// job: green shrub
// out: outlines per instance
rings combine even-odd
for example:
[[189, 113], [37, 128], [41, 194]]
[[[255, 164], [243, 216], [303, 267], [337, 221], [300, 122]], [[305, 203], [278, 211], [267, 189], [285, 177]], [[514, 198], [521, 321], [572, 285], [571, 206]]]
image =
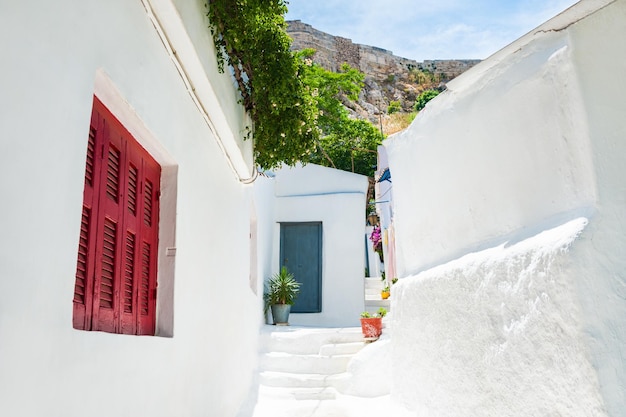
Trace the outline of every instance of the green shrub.
[[417, 97], [416, 102], [414, 107], [416, 111], [420, 111], [421, 110], [425, 107], [427, 103], [439, 94], [439, 91], [435, 90], [427, 90], [423, 92]]
[[388, 114], [393, 114], [398, 112], [402, 110], [402, 109], [401, 105], [399, 101], [391, 101], [389, 105], [387, 110]]

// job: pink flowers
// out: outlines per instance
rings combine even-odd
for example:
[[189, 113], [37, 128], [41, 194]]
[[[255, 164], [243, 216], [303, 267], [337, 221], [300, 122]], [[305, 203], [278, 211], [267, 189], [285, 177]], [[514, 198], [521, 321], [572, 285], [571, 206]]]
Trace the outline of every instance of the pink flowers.
[[374, 226], [374, 227], [369, 239], [372, 241], [374, 251], [376, 251], [379, 255], [381, 259], [381, 261], [383, 260], [383, 256], [382, 239], [380, 227], [378, 225]]

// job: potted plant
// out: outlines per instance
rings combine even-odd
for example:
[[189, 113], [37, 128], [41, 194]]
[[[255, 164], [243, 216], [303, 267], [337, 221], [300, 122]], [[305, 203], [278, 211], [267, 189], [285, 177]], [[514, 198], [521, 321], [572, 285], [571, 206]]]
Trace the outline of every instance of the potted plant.
[[381, 294], [382, 299], [388, 299], [390, 296], [390, 288], [391, 287], [387, 286], [382, 289]]
[[288, 319], [291, 307], [294, 303], [299, 293], [301, 284], [295, 280], [294, 276], [288, 270], [284, 265], [280, 271], [271, 277], [266, 284], [266, 292], [264, 293], [265, 307], [265, 313], [270, 308], [272, 312], [273, 321], [275, 325], [288, 325]]
[[366, 311], [361, 314], [361, 326], [363, 335], [367, 339], [377, 339], [381, 335], [382, 331], [382, 319], [387, 313], [386, 309], [380, 307], [378, 312], [373, 315]]

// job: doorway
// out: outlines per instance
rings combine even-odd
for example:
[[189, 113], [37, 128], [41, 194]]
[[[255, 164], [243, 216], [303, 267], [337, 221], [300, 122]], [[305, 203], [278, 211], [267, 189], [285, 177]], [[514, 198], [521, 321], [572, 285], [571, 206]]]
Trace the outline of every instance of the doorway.
[[304, 222], [302, 223], [280, 223], [280, 267], [285, 266], [294, 276], [297, 281], [301, 283], [300, 293], [295, 303], [292, 307], [291, 312], [296, 313], [320, 313], [322, 309], [322, 222]]

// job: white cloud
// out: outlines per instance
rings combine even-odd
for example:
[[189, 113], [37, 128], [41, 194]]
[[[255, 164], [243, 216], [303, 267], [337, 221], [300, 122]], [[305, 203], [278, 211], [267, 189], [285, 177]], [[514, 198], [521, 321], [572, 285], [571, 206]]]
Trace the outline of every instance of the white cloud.
[[575, 0], [475, 0], [471, 2], [460, 0], [388, 0], [384, 3], [378, 0], [291, 0], [288, 18], [301, 20], [324, 32], [348, 38], [354, 42], [378, 47], [390, 50], [397, 55], [418, 60], [439, 59], [485, 58], [571, 5]]

